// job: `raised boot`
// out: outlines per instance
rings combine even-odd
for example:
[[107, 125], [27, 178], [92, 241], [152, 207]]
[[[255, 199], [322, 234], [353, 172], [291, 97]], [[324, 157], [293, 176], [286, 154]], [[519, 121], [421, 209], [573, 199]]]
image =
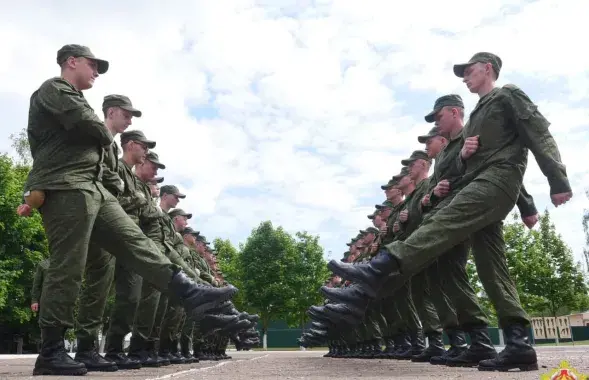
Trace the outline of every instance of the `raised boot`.
[[123, 348], [123, 343], [124, 337], [119, 336], [115, 336], [109, 335], [107, 339], [107, 343], [105, 359], [115, 363], [118, 368], [122, 370], [135, 369], [140, 369], [142, 366], [140, 361], [131, 358], [125, 355]]
[[471, 338], [471, 344], [469, 348], [456, 357], [448, 357], [446, 361], [446, 366], [455, 367], [474, 367], [478, 366], [479, 362], [483, 360], [496, 358], [497, 353], [492, 343], [486, 326], [482, 327], [469, 328], [469, 334]]
[[114, 362], [107, 360], [100, 355], [96, 347], [94, 339], [78, 339], [77, 347], [78, 347], [74, 360], [80, 363], [83, 363], [88, 371], [107, 372], [113, 372], [118, 370], [117, 366]]
[[461, 330], [457, 329], [449, 329], [445, 332], [448, 336], [450, 347], [443, 355], [439, 356], [435, 356], [430, 359], [430, 364], [437, 365], [446, 365], [447, 359], [459, 356], [468, 349], [468, 346], [466, 340], [465, 332]]
[[[372, 298], [376, 297], [379, 291], [386, 282], [388, 287], [395, 282], [392, 281], [396, 277], [401, 278], [400, 268], [397, 261], [386, 249], [382, 249], [370, 262], [365, 264], [349, 263], [344, 263], [338, 260], [332, 260], [328, 263], [328, 267], [332, 272], [341, 277], [356, 283], [361, 283], [362, 292]], [[403, 285], [403, 281], [399, 281], [399, 287]], [[390, 291], [394, 290], [394, 286], [393, 289], [389, 289]]]
[[36, 360], [33, 372], [34, 376], [42, 375], [65, 376], [81, 376], [86, 374], [87, 370], [84, 364], [77, 362], [70, 357], [66, 351], [64, 343], [66, 329], [61, 327], [54, 327], [50, 328], [43, 328], [41, 331], [42, 341], [40, 353]]
[[504, 328], [504, 335], [506, 344], [504, 349], [493, 359], [483, 360], [479, 362], [478, 369], [482, 371], [507, 371], [518, 368], [521, 371], [529, 371], [538, 370], [537, 356], [535, 351], [529, 343], [528, 330], [523, 324], [513, 324]]
[[229, 300], [239, 291], [231, 285], [220, 287], [214, 287], [197, 283], [190, 278], [183, 272], [180, 271], [174, 274], [169, 284], [169, 291], [181, 299], [185, 310], [192, 315], [199, 318], [206, 312]]
[[430, 362], [432, 357], [441, 356], [445, 354], [445, 348], [443, 342], [443, 336], [441, 332], [434, 332], [425, 333], [428, 339], [428, 346], [421, 354], [413, 356], [411, 359], [414, 362]]

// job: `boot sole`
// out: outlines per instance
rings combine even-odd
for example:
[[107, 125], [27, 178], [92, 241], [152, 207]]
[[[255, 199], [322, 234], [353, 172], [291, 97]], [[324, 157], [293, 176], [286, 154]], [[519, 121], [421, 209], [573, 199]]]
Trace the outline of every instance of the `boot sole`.
[[484, 367], [478, 366], [478, 370], [492, 372], [490, 371], [507, 372], [513, 369], [519, 369], [519, 370], [524, 372], [529, 371], [535, 371], [539, 370], [538, 364], [537, 363], [533, 363], [531, 364], [518, 364], [510, 365], [499, 367]]
[[232, 291], [215, 300], [204, 303], [194, 308], [190, 311], [193, 316], [198, 317], [202, 316], [208, 311], [217, 307], [221, 304], [232, 299], [237, 293], [239, 289], [235, 288]]
[[115, 365], [116, 366], [100, 367], [86, 367], [88, 372], [114, 372], [118, 371], [119, 368]]
[[127, 364], [129, 365], [122, 364], [118, 364], [117, 367], [121, 370], [130, 370], [141, 369], [142, 367], [143, 366], [139, 363], [135, 364]]
[[33, 376], [42, 376], [46, 375], [51, 376], [82, 376], [87, 374], [88, 370], [85, 368], [81, 368], [69, 370], [61, 369], [34, 368], [33, 372]]
[[454, 363], [448, 362], [447, 361], [446, 366], [451, 367], [467, 367], [469, 368], [476, 367], [478, 366], [478, 362], [474, 363]]

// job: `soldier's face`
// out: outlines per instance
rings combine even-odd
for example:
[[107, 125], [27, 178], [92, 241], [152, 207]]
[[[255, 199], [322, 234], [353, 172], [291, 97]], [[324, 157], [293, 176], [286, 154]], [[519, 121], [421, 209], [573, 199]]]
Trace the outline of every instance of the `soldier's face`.
[[434, 158], [440, 153], [443, 148], [444, 144], [444, 138], [440, 136], [435, 136], [428, 139], [425, 144], [426, 148], [425, 149], [428, 154], [428, 157], [433, 158]]
[[426, 170], [427, 164], [425, 160], [421, 159], [417, 159], [412, 163], [411, 164], [409, 169], [410, 173], [409, 177], [413, 180], [417, 180], [424, 172]]
[[174, 219], [176, 226], [177, 230], [181, 231], [182, 230], [187, 227], [188, 222], [186, 221], [188, 220], [186, 216], [176, 216]]
[[69, 59], [73, 60], [73, 67], [75, 68], [76, 76], [76, 86], [80, 90], [86, 90], [92, 88], [94, 84], [95, 80], [99, 76], [98, 71], [98, 66], [96, 61], [87, 58], [81, 57], [76, 58], [70, 57]]
[[152, 184], [154, 183], [150, 184], [149, 183], [149, 187], [151, 192], [151, 196], [155, 198], [159, 197], [159, 188], [157, 184]]
[[409, 175], [407, 175], [400, 179], [398, 187], [404, 194], [406, 192], [407, 188], [412, 182], [411, 176]]
[[109, 116], [112, 120], [113, 125], [117, 133], [122, 133], [132, 124], [132, 120], [133, 116], [130, 111], [125, 110], [117, 107], [118, 108], [112, 108], [109, 112]]
[[374, 240], [375, 237], [373, 233], [368, 233], [364, 238], [364, 243], [369, 244], [371, 244]]
[[435, 115], [435, 124], [438, 129], [439, 133], [444, 136], [449, 136], [456, 122], [457, 112], [458, 112], [456, 108], [444, 107]]
[[195, 245], [196, 239], [195, 241], [195, 236], [191, 234], [187, 234], [182, 237], [184, 237], [184, 241], [186, 245], [193, 246]]
[[402, 195], [401, 191], [397, 188], [396, 187], [392, 187], [392, 188], [386, 190], [385, 193], [387, 200], [391, 200], [397, 197]]
[[131, 153], [134, 161], [136, 165], [139, 164], [143, 164], [145, 161], [147, 156], [148, 150], [147, 146], [140, 142], [134, 141], [132, 141]]
[[388, 208], [382, 211], [382, 223], [385, 223], [385, 220], [387, 220], [391, 213], [391, 209], [389, 208]]
[[464, 82], [471, 93], [478, 93], [482, 86], [488, 82], [491, 77], [493, 68], [491, 64], [480, 63], [476, 63], [467, 67], [464, 72], [463, 82]]

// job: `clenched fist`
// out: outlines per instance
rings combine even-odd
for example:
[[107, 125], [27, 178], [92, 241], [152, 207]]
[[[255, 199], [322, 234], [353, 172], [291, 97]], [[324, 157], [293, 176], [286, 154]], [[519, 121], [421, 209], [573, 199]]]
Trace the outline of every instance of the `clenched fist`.
[[447, 196], [450, 191], [450, 185], [448, 180], [443, 180], [438, 183], [434, 189], [434, 193], [437, 197], [442, 198], [446, 196]]
[[430, 195], [428, 194], [426, 194], [422, 199], [421, 203], [423, 207], [424, 206], [428, 206], [430, 203]]
[[398, 222], [394, 222], [393, 227], [393, 232], [395, 232], [395, 233], [399, 231], [400, 230], [400, 226]]
[[467, 160], [469, 158], [478, 150], [479, 144], [479, 136], [477, 135], [478, 136], [468, 137], [466, 138], [463, 147], [461, 151], [461, 156], [463, 160]]
[[399, 220], [402, 222], [406, 222], [408, 218], [408, 211], [406, 210], [404, 210], [399, 213]]

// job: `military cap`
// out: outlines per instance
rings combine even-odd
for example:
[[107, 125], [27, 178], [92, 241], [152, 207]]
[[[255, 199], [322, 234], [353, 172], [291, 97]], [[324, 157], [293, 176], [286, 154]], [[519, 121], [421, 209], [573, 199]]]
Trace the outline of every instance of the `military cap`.
[[359, 235], [363, 235], [367, 233], [367, 231], [365, 230], [359, 230]]
[[389, 181], [386, 185], [382, 185], [381, 188], [383, 190], [387, 190], [397, 185], [398, 185], [399, 181], [397, 178], [394, 177], [389, 180]]
[[460, 95], [454, 94], [448, 94], [450, 95], [445, 95], [435, 100], [434, 106], [432, 111], [425, 116], [425, 122], [431, 123], [435, 121], [435, 117], [438, 112], [443, 108], [448, 106], [455, 107], [464, 108], [464, 104], [462, 99]]
[[435, 137], [440, 135], [438, 127], [433, 127], [426, 135], [422, 135], [417, 138], [419, 143], [424, 144], [430, 139], [430, 138]]
[[407, 166], [411, 164], [413, 162], [419, 159], [422, 159], [427, 161], [431, 161], [426, 151], [422, 150], [415, 150], [408, 159], [402, 160], [401, 163], [403, 166]]
[[408, 175], [409, 175], [409, 168], [406, 166], [404, 166], [401, 170], [401, 172], [393, 177], [394, 180], [395, 178], [398, 182], [399, 181], [404, 177]]
[[61, 66], [70, 56], [75, 58], [82, 57], [93, 60], [97, 63], [97, 70], [99, 74], [103, 74], [107, 72], [109, 67], [109, 62], [105, 60], [97, 58], [91, 51], [88, 47], [76, 44], [68, 44], [59, 49], [57, 53], [57, 64]]
[[190, 219], [192, 218], [192, 214], [190, 213], [188, 213], [183, 210], [179, 208], [172, 209], [174, 210], [169, 211], [168, 215], [172, 218], [176, 217], [177, 216], [184, 216], [188, 218], [186, 219]]
[[174, 195], [181, 199], [187, 198], [186, 197], [186, 195], [181, 193], [178, 188], [174, 185], [163, 185], [160, 190], [160, 194], [169, 194]]
[[374, 217], [379, 213], [375, 211], [376, 212], [374, 212], [371, 214], [367, 215], [367, 218], [372, 220], [376, 218]]
[[195, 231], [194, 229], [190, 227], [186, 227], [182, 232], [182, 235], [185, 235], [190, 234], [196, 237], [197, 236], [198, 236], [200, 232], [199, 231]]
[[365, 230], [369, 233], [378, 234], [379, 232], [380, 231], [376, 228], [374, 227], [370, 227]]
[[156, 152], [150, 151], [147, 154], [146, 159], [151, 162], [155, 164], [159, 169], [164, 169], [167, 167], [159, 161], [159, 157]]
[[141, 117], [142, 113], [141, 111], [133, 107], [131, 100], [127, 96], [115, 94], [111, 94], [113, 95], [108, 95], [104, 97], [102, 107], [103, 111], [109, 108], [114, 107], [118, 107], [128, 111], [135, 117]]
[[210, 244], [206, 239], [206, 237], [202, 235], [198, 235], [197, 237], [197, 241], [203, 242], [206, 245]]
[[121, 145], [125, 145], [128, 141], [136, 141], [143, 144], [149, 149], [154, 149], [156, 145], [155, 141], [148, 140], [143, 132], [139, 130], [130, 130], [122, 133], [120, 138], [121, 142]]
[[458, 77], [464, 77], [464, 72], [466, 68], [476, 63], [490, 63], [495, 71], [497, 77], [498, 77], [502, 66], [502, 60], [496, 55], [492, 53], [488, 52], [479, 52], [474, 54], [470, 60], [466, 63], [460, 64], [454, 64], [453, 69], [454, 74]]
[[[394, 206], [390, 201], [386, 200], [385, 200], [382, 204], [374, 206], [378, 209], [381, 210], [388, 208], [392, 208]], [[371, 228], [373, 228], [372, 226]]]
[[155, 177], [148, 181], [149, 184], [155, 184], [162, 183], [164, 181], [164, 177]]

